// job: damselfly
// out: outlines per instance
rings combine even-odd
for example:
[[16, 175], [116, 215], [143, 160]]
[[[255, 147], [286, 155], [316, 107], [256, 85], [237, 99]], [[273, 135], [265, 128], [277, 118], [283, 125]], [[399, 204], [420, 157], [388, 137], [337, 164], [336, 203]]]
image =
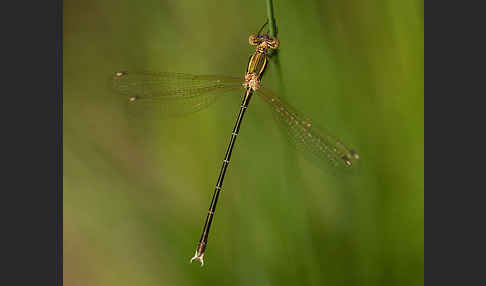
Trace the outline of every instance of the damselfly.
[[256, 50], [250, 58], [244, 78], [201, 75], [194, 75], [179, 73], [129, 72], [121, 71], [115, 73], [112, 79], [114, 89], [127, 97], [129, 101], [136, 105], [156, 106], [169, 115], [184, 114], [200, 110], [211, 104], [223, 93], [231, 90], [244, 89], [244, 94], [235, 125], [232, 131], [231, 136], [217, 181], [199, 243], [194, 256], [191, 261], [198, 259], [202, 266], [208, 239], [208, 235], [231, 155], [244, 115], [253, 93], [257, 93], [272, 109], [276, 119], [287, 131], [295, 146], [307, 152], [317, 159], [326, 162], [332, 167], [350, 168], [359, 157], [357, 153], [347, 147], [337, 138], [331, 135], [324, 129], [318, 128], [305, 116], [268, 89], [261, 86], [261, 79], [265, 70], [272, 51], [278, 49], [279, 43], [278, 38], [272, 38], [266, 34], [261, 34], [261, 30], [256, 34], [251, 34], [249, 38], [250, 45], [256, 46]]

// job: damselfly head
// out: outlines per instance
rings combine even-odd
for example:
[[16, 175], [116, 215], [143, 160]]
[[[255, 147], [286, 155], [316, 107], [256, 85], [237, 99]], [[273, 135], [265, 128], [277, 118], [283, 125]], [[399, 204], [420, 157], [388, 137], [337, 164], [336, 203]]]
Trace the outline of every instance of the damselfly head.
[[258, 45], [264, 42], [267, 42], [271, 40], [269, 36], [270, 35], [264, 34], [251, 34], [249, 38], [249, 41], [250, 45]]
[[270, 48], [274, 50], [278, 48], [279, 46], [279, 40], [276, 38], [271, 38], [269, 35], [265, 34], [251, 34], [249, 37], [249, 44], [253, 46], [259, 46], [256, 48], [262, 50]]

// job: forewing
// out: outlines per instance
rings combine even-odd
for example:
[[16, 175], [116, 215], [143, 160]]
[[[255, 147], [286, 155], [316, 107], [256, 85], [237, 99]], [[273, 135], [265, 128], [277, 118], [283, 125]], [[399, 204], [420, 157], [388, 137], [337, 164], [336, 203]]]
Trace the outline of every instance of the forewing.
[[168, 117], [187, 114], [198, 111], [207, 107], [227, 91], [242, 89], [242, 78], [204, 75], [194, 75], [181, 73], [159, 72], [115, 72], [111, 78], [111, 85], [114, 91], [126, 97], [130, 104], [129, 111], [134, 114], [141, 113], [155, 112], [162, 117]]

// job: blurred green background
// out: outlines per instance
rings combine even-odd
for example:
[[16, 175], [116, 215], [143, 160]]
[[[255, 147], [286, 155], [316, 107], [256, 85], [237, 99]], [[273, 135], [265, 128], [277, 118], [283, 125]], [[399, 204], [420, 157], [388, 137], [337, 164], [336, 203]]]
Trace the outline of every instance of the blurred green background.
[[221, 1], [211, 0], [64, 1], [64, 138], [64, 285], [423, 285], [424, 268], [424, 147], [423, 2], [414, 0], [274, 1], [281, 46], [279, 57], [281, 74], [280, 79], [272, 62], [262, 82], [358, 151], [363, 161], [358, 176], [331, 176], [290, 147], [262, 100], [256, 97], [252, 100], [234, 150], [210, 236], [204, 267], [188, 263], [196, 248], [214, 186], [240, 103], [240, 93], [226, 97], [207, 109], [184, 117], [156, 121], [153, 114], [143, 114], [138, 121], [127, 115], [127, 100], [109, 90], [107, 80], [112, 72], [120, 70], [146, 70], [243, 76], [251, 49], [248, 45], [248, 34], [257, 31], [267, 18], [265, 1]]

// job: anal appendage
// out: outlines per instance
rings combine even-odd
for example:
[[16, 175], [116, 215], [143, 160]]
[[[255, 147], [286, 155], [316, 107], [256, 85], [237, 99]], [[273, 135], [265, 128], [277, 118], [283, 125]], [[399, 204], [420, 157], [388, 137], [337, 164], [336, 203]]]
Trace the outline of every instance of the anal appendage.
[[204, 252], [200, 253], [199, 250], [199, 246], [195, 253], [194, 257], [191, 258], [190, 263], [191, 263], [195, 260], [199, 260], [201, 264], [201, 268], [204, 264], [204, 260], [203, 260], [205, 252], [204, 254]]

